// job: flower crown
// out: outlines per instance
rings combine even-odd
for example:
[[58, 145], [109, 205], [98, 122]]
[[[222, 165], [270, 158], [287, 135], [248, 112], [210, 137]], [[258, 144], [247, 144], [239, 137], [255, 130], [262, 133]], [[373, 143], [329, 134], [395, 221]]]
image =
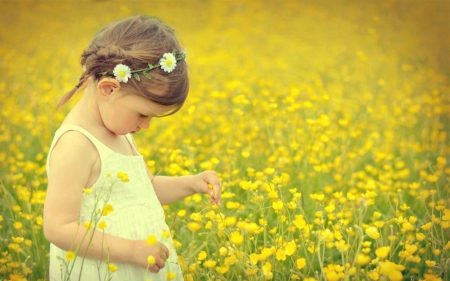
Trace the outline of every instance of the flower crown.
[[168, 73], [172, 72], [176, 68], [177, 62], [182, 60], [186, 61], [186, 52], [177, 52], [173, 51], [172, 53], [165, 53], [159, 61], [159, 63], [155, 65], [149, 63], [147, 68], [135, 70], [131, 70], [129, 66], [121, 63], [116, 65], [113, 71], [107, 71], [95, 74], [96, 80], [101, 76], [108, 76], [113, 77], [119, 82], [127, 83], [129, 78], [132, 76], [138, 81], [142, 81], [139, 74], [141, 74], [146, 78], [150, 80], [152, 78], [148, 72], [154, 69], [159, 68]]

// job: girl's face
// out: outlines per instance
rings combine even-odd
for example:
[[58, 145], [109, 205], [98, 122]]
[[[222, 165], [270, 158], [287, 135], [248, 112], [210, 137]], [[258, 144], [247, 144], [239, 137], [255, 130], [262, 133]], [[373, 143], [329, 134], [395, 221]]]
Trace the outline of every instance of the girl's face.
[[123, 135], [129, 133], [133, 134], [139, 132], [140, 130], [149, 128], [150, 121], [153, 117], [160, 116], [174, 108], [171, 106], [163, 106], [155, 103], [139, 95], [130, 93], [125, 93], [121, 91], [116, 91], [112, 96], [109, 102], [104, 106], [100, 112], [102, 120], [106, 128], [111, 132], [117, 135]]

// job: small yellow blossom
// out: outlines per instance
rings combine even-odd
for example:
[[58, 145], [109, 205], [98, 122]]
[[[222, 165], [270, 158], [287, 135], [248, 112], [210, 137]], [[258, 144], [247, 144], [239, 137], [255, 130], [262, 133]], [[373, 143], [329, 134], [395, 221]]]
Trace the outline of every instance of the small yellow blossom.
[[291, 241], [287, 243], [285, 247], [285, 252], [287, 256], [290, 256], [294, 254], [297, 248], [297, 245], [295, 241]]
[[114, 211], [114, 209], [112, 205], [110, 204], [106, 204], [103, 208], [102, 212], [101, 213], [102, 216], [106, 216], [112, 212]]
[[422, 232], [417, 232], [416, 234], [416, 238], [419, 242], [424, 240], [426, 238], [425, 234], [421, 233]]
[[13, 227], [18, 230], [22, 228], [22, 226], [23, 226], [21, 222], [16, 221], [13, 223]]
[[389, 254], [390, 250], [390, 246], [386, 246], [378, 248], [375, 251], [376, 256], [381, 259], [382, 259], [386, 258]]
[[380, 237], [380, 233], [379, 233], [377, 228], [375, 227], [368, 227], [365, 231], [365, 232], [370, 238], [374, 239], [378, 239]]
[[171, 280], [175, 279], [176, 275], [176, 273], [169, 271], [168, 272], [167, 270], [166, 275], [167, 280]]
[[147, 261], [149, 265], [154, 265], [156, 262], [156, 260], [154, 256], [153, 255], [149, 255], [147, 258]]
[[157, 239], [155, 235], [149, 235], [147, 239], [146, 238], [146, 243], [149, 245], [155, 245], [157, 243]]
[[445, 250], [449, 250], [450, 248], [450, 241], [448, 241], [444, 247], [443, 249]]
[[222, 246], [219, 250], [220, 255], [222, 256], [226, 256], [228, 252], [227, 248], [223, 247]]
[[194, 221], [199, 222], [201, 221], [203, 216], [199, 213], [193, 213], [190, 215], [190, 219]]
[[76, 256], [74, 252], [72, 251], [67, 251], [66, 255], [65, 257], [67, 261], [71, 261], [74, 260], [74, 259]]
[[129, 182], [129, 178], [127, 173], [122, 172], [118, 172], [117, 174], [117, 178], [123, 182]]
[[361, 266], [364, 266], [371, 262], [371, 257], [367, 255], [363, 254], [362, 255], [361, 253], [357, 255], [356, 259], [356, 263]]
[[104, 230], [107, 226], [107, 225], [105, 221], [100, 221], [102, 222], [99, 222], [97, 226], [99, 227], [97, 228]]
[[432, 222], [428, 222], [424, 224], [419, 228], [422, 228], [424, 230], [430, 230], [431, 226], [433, 225]]
[[217, 262], [213, 260], [206, 260], [203, 264], [204, 267], [210, 269], [214, 268], [215, 267]]
[[238, 231], [233, 231], [230, 236], [230, 240], [234, 245], [239, 246], [244, 242], [244, 236]]
[[304, 258], [298, 258], [296, 261], [296, 265], [299, 270], [305, 268], [306, 266], [306, 259]]
[[286, 260], [286, 254], [285, 250], [284, 250], [280, 248], [276, 251], [276, 258], [278, 261], [283, 260], [283, 261]]
[[207, 257], [207, 253], [205, 251], [201, 251], [198, 255], [197, 259], [200, 261], [205, 260]]
[[116, 272], [118, 269], [116, 265], [112, 263], [108, 263], [108, 264], [107, 266], [109, 271], [112, 272]]
[[166, 238], [170, 238], [171, 236], [171, 235], [170, 231], [166, 230], [163, 230], [161, 234], [161, 237]]
[[177, 216], [182, 217], [184, 217], [186, 214], [186, 210], [180, 210], [179, 212], [178, 210]]
[[190, 222], [187, 224], [187, 228], [192, 232], [194, 232], [198, 231], [201, 227], [201, 225], [197, 222]]
[[24, 238], [22, 237], [11, 237], [12, 241], [15, 243], [19, 244], [23, 242], [24, 240]]
[[83, 192], [86, 194], [91, 194], [93, 190], [90, 188], [83, 188]]

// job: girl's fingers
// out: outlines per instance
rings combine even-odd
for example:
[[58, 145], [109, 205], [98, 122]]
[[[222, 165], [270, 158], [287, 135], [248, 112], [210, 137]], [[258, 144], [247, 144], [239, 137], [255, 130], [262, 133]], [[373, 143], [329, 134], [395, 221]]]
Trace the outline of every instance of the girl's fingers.
[[207, 188], [204, 193], [209, 194], [210, 196], [210, 200], [211, 204], [215, 204], [219, 206], [220, 206], [221, 189], [221, 184], [219, 178], [216, 173], [217, 172], [211, 171], [207, 171], [203, 173], [203, 181], [207, 184]]
[[160, 242], [162, 253], [161, 252], [161, 256], [162, 258], [164, 254], [166, 258], [163, 260], [166, 260], [169, 256], [169, 251], [167, 247], [162, 243]]
[[215, 204], [219, 206], [220, 204], [221, 191], [221, 187], [220, 182], [217, 181], [216, 183], [212, 184], [211, 183], [207, 186], [210, 188], [210, 194], [209, 192], [211, 203]]

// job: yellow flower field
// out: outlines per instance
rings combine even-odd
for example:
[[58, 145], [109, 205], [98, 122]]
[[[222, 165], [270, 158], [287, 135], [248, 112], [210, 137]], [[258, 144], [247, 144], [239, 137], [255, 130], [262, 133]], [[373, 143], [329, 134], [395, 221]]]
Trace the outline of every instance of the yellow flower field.
[[[223, 183], [222, 208], [211, 207], [206, 197], [197, 195], [165, 208], [186, 280], [428, 280], [450, 280], [450, 176], [449, 3], [443, 0], [319, 1], [181, 1], [2, 1], [0, 12], [0, 203], [0, 280], [47, 280], [48, 246], [42, 232], [42, 212], [46, 186], [46, 154], [55, 131], [76, 98], [60, 110], [55, 110], [60, 97], [75, 86], [81, 74], [80, 55], [98, 29], [108, 22], [136, 14], [155, 15], [174, 27], [187, 50], [192, 89], [185, 105], [176, 115], [152, 121], [150, 130], [134, 135], [152, 173], [177, 176], [212, 168], [217, 171]], [[112, 276], [121, 266], [107, 264]], [[68, 261], [75, 257], [69, 252]]]

